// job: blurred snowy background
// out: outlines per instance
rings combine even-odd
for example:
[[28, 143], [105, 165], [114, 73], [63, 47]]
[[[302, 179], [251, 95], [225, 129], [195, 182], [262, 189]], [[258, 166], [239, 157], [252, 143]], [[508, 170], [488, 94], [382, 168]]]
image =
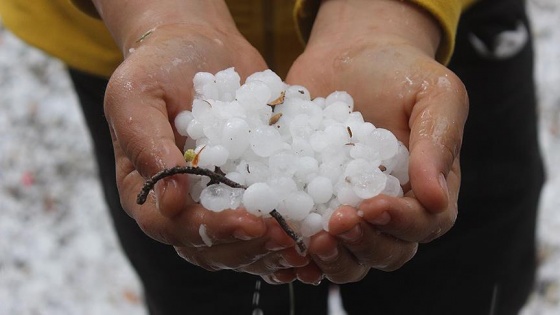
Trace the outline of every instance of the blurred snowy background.
[[[91, 153], [92, 148], [69, 80], [61, 63], [27, 46], [0, 26], [0, 315], [48, 314], [52, 315], [75, 314], [105, 315], [110, 314], [144, 315], [138, 280], [122, 255], [105, 208]], [[560, 314], [560, 54], [560, 0], [528, 0], [536, 42], [537, 56], [536, 76], [539, 87], [541, 125], [540, 134], [547, 167], [548, 181], [543, 192], [538, 234], [540, 267], [535, 291], [521, 315], [545, 315]]]

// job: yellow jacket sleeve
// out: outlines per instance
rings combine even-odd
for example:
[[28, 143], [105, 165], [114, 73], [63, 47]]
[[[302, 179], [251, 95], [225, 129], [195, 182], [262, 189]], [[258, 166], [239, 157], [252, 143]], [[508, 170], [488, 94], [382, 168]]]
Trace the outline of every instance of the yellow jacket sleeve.
[[436, 57], [442, 64], [447, 64], [451, 58], [454, 49], [456, 32], [461, 13], [476, 0], [409, 0], [430, 12], [435, 19], [439, 22], [442, 30], [442, 39]]
[[[461, 13], [469, 6], [478, 0], [407, 0], [423, 8], [431, 14], [439, 23], [442, 30], [442, 39], [436, 55], [436, 59], [444, 64], [448, 63], [451, 57], [454, 48], [456, 31]], [[311, 32], [312, 25], [320, 5], [320, 1], [316, 0], [297, 0], [294, 10], [294, 14], [299, 32], [303, 40], [307, 40]], [[394, 0], [398, 2], [403, 0]]]
[[122, 55], [101, 20], [92, 18], [79, 11], [67, 0], [36, 0], [30, 1], [8, 0], [0, 0], [0, 14], [3, 23], [9, 30], [28, 43], [63, 61], [71, 67], [85, 72], [105, 77], [109, 77], [114, 70], [122, 61]]

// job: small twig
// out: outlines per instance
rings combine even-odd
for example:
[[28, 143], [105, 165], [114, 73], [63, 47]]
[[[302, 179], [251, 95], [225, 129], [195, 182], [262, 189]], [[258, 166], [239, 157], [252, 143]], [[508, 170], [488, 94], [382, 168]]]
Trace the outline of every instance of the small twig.
[[[154, 188], [155, 184], [161, 179], [178, 174], [189, 174], [205, 176], [209, 177], [211, 183], [222, 183], [230, 187], [246, 189], [247, 187], [227, 178], [219, 168], [214, 171], [204, 168], [189, 166], [176, 166], [176, 167], [165, 169], [157, 173], [146, 181], [137, 197], [137, 204], [144, 204], [150, 191]], [[269, 214], [276, 220], [287, 235], [295, 241], [299, 249], [303, 254], [306, 250], [306, 246], [303, 241], [302, 237], [297, 234], [289, 225], [281, 214], [276, 210], [272, 210]]]
[[172, 168], [163, 170], [159, 172], [150, 178], [145, 182], [143, 187], [137, 197], [137, 204], [144, 204], [150, 191], [154, 188], [155, 184], [160, 180], [166, 177], [172, 176], [178, 174], [191, 174], [195, 175], [208, 176], [212, 181], [222, 183], [231, 187], [236, 188], [241, 188], [246, 189], [247, 187], [239, 184], [218, 173], [212, 171], [208, 169], [198, 167], [184, 166], [177, 166]]
[[303, 254], [306, 250], [306, 246], [303, 241], [302, 237], [297, 234], [289, 225], [284, 218], [278, 211], [274, 209], [269, 213], [280, 225], [287, 235], [295, 241], [298, 247]]

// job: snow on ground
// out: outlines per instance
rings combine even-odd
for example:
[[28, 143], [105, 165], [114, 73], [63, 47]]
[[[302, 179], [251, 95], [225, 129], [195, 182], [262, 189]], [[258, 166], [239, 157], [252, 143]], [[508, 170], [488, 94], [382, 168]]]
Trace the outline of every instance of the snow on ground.
[[94, 315], [115, 314], [145, 314], [142, 307], [138, 281], [120, 251], [105, 208], [92, 156], [92, 147], [74, 94], [62, 64], [25, 45], [5, 31], [0, 31], [0, 262], [0, 315], [48, 314], [59, 315], [90, 314]]
[[[53, 315], [76, 314], [117, 314], [138, 315], [145, 314], [138, 280], [122, 255], [105, 208], [91, 151], [91, 144], [70, 82], [60, 63], [27, 46], [0, 27], [0, 290], [0, 315], [22, 314], [46, 314]], [[560, 163], [560, 44], [560, 2], [556, 0], [528, 0], [533, 22], [538, 59], [536, 72], [539, 89], [542, 146], [547, 166], [548, 181], [544, 189], [539, 224], [540, 258], [541, 262], [536, 290], [521, 315], [545, 315], [560, 314], [560, 211]]]
[[560, 314], [560, 170], [560, 29], [560, 2], [556, 0], [529, 0], [530, 15], [533, 19], [533, 33], [535, 34], [537, 59], [536, 70], [541, 122], [540, 131], [541, 145], [547, 169], [547, 182], [543, 190], [539, 218], [538, 236], [540, 249], [539, 257], [540, 265], [535, 291], [521, 315], [549, 315]]

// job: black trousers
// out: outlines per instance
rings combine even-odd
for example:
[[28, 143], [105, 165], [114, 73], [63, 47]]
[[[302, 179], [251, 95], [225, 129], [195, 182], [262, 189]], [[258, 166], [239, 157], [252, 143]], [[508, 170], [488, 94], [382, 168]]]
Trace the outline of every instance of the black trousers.
[[[466, 126], [463, 149], [461, 157], [463, 177], [459, 203], [459, 215], [455, 227], [448, 233], [432, 243], [421, 245], [415, 258], [398, 271], [388, 273], [372, 270], [362, 282], [340, 286], [344, 306], [349, 314], [448, 315], [509, 315], [518, 313], [531, 290], [535, 271], [535, 225], [538, 199], [543, 180], [543, 172], [537, 140], [537, 123], [533, 74], [533, 54], [530, 40], [504, 56], [492, 53], [496, 38], [505, 30], [528, 26], [522, 1], [494, 1], [481, 2], [464, 14], [458, 33], [456, 52], [450, 66], [466, 84], [471, 100], [470, 115]], [[106, 81], [74, 70], [70, 71], [92, 138], [105, 195], [122, 247], [141, 279], [150, 314], [251, 314], [254, 289], [258, 277], [229, 271], [207, 272], [180, 259], [171, 247], [160, 244], [145, 236], [121, 208], [115, 182], [114, 160], [111, 141], [102, 108]], [[326, 314], [328, 283], [324, 282], [318, 287], [293, 283], [296, 314]], [[287, 285], [273, 286], [262, 283], [259, 305], [265, 314], [289, 314], [290, 292]], [[473, 34], [479, 42], [478, 48], [473, 45]], [[480, 42], [486, 45], [486, 50], [480, 48]]]

